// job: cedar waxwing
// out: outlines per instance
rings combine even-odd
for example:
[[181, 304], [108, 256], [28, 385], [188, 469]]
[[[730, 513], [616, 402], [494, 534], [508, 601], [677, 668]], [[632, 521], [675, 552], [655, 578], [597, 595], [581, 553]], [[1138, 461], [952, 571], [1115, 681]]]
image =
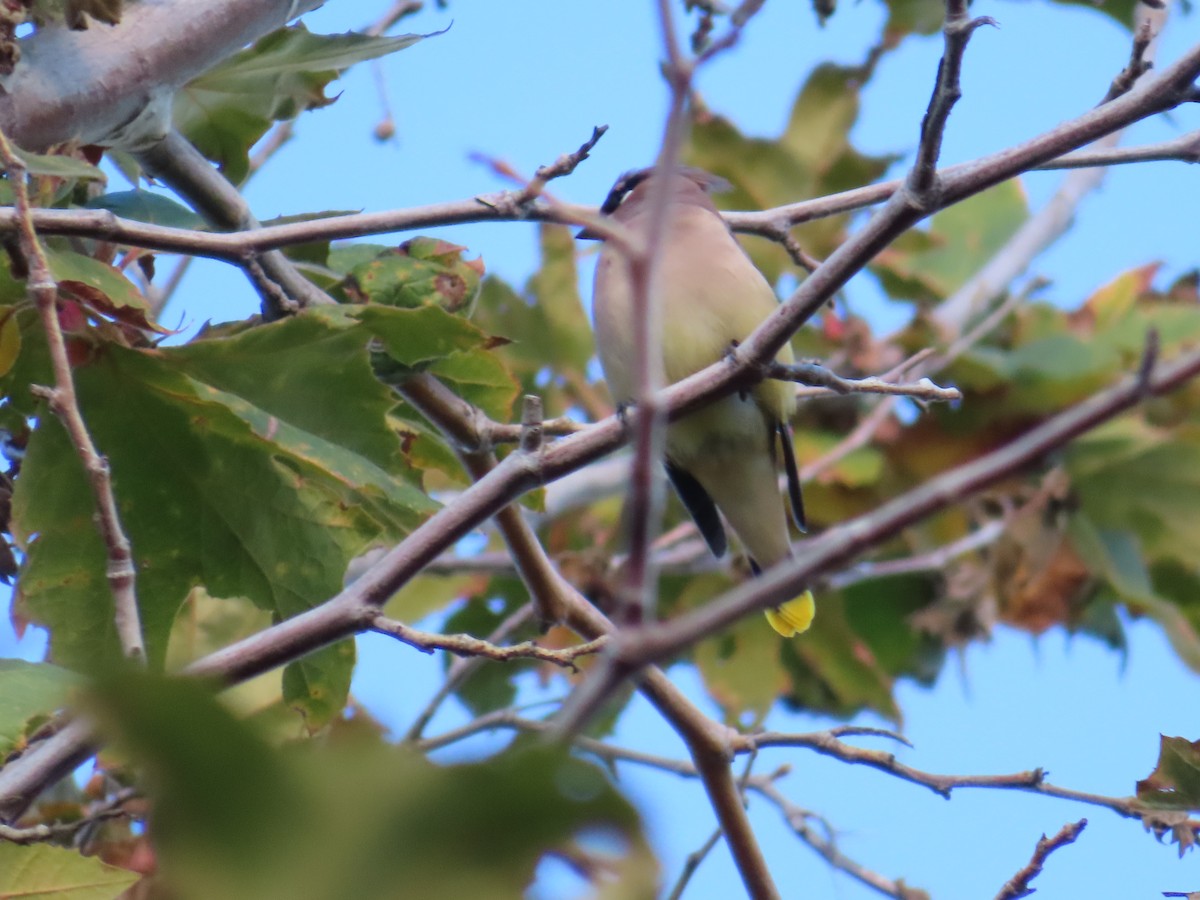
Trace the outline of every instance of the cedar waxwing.
[[[730, 395], [669, 425], [666, 432], [666, 468], [670, 480], [715, 557], [726, 551], [726, 535], [718, 511], [722, 513], [748, 552], [754, 572], [771, 566], [791, 555], [786, 516], [777, 481], [776, 446], [782, 447], [794, 519], [802, 531], [805, 526], [801, 494], [788, 421], [796, 406], [794, 387], [780, 380], [764, 380], [749, 392]], [[681, 169], [671, 176], [670, 205], [657, 268], [658, 301], [661, 305], [663, 371], [668, 382], [674, 383], [722, 359], [734, 344], [745, 339], [779, 304], [773, 290], [734, 238], [706, 192], [720, 180], [696, 169]], [[594, 317], [598, 352], [611, 393], [619, 404], [634, 398], [633, 298], [628, 264], [619, 247], [604, 244], [594, 278]], [[649, 226], [649, 198], [654, 169], [623, 175], [600, 210], [643, 239]], [[766, 613], [772, 627], [786, 638], [807, 630], [816, 611], [810, 591]], [[793, 353], [786, 344], [775, 357], [781, 364], [793, 363]]]

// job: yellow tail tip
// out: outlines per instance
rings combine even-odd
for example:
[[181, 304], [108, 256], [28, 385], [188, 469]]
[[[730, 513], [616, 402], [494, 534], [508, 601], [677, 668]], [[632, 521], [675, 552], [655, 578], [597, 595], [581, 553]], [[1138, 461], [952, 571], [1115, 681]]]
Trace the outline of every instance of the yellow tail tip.
[[797, 598], [765, 612], [766, 618], [773, 629], [782, 636], [789, 638], [804, 632], [809, 628], [815, 615], [815, 602], [811, 591], [806, 591]]

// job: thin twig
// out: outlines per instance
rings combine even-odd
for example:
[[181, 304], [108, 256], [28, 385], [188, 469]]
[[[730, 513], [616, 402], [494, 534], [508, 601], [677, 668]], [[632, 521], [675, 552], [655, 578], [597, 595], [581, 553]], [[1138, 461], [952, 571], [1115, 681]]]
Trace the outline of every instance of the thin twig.
[[53, 387], [34, 386], [34, 392], [45, 399], [64, 427], [87, 475], [94, 496], [97, 526], [104, 544], [107, 559], [106, 576], [113, 599], [116, 632], [124, 657], [141, 663], [145, 663], [145, 648], [136, 595], [136, 575], [130, 542], [121, 525], [108, 462], [98, 451], [89, 433], [78, 402], [70, 363], [58, 313], [58, 289], [32, 221], [26, 183], [26, 169], [5, 135], [0, 131], [0, 153], [14, 197], [20, 228], [18, 240], [28, 268], [27, 290], [37, 307], [45, 333], [55, 382]]
[[[482, 657], [458, 657], [450, 666], [438, 690], [426, 706], [417, 716], [406, 732], [402, 740], [407, 743], [420, 739], [425, 729], [445, 699], [485, 663]], [[532, 604], [525, 604], [504, 619], [487, 638], [488, 643], [497, 644], [505, 640], [513, 633], [529, 624], [534, 618]], [[511, 559], [505, 554], [505, 559], [509, 566], [513, 565]]]
[[798, 397], [820, 396], [830, 393], [841, 395], [856, 393], [865, 393], [904, 396], [919, 400], [949, 402], [962, 399], [962, 393], [956, 388], [939, 386], [926, 377], [914, 383], [897, 383], [885, 377], [869, 377], [857, 379], [846, 379], [817, 363], [784, 364], [773, 362], [763, 366], [765, 377], [804, 384], [814, 391], [797, 391]]
[[53, 841], [59, 842], [72, 837], [84, 829], [102, 821], [131, 816], [130, 812], [124, 808], [125, 803], [139, 794], [135, 789], [128, 788], [120, 791], [97, 808], [80, 818], [67, 822], [48, 824], [41, 824], [25, 827], [14, 827], [0, 822], [0, 844], [4, 842], [23, 845]]
[[[929, 900], [928, 893], [920, 889], [909, 887], [900, 879], [893, 880], [873, 871], [842, 853], [831, 836], [822, 836], [809, 825], [809, 820], [818, 817], [795, 804], [779, 790], [773, 779], [758, 779], [752, 786], [753, 790], [777, 806], [795, 835], [820, 855], [832, 867], [847, 874], [863, 884], [886, 896], [901, 900]], [[827, 835], [831, 831], [826, 824]]]
[[522, 659], [533, 659], [577, 671], [576, 661], [581, 657], [599, 652], [608, 643], [605, 636], [561, 650], [546, 649], [532, 641], [526, 641], [513, 645], [502, 646], [464, 634], [449, 635], [420, 631], [395, 620], [380, 614], [371, 627], [373, 631], [390, 636], [425, 653], [433, 653], [438, 650], [444, 650], [461, 657], [480, 657], [495, 661], [505, 662]]
[[1061, 830], [1049, 839], [1043, 834], [1037, 843], [1030, 861], [1007, 882], [996, 896], [995, 900], [1014, 900], [1031, 895], [1036, 891], [1028, 885], [1041, 872], [1047, 859], [1052, 852], [1075, 841], [1087, 824], [1087, 819], [1082, 819], [1076, 822], [1065, 824]]

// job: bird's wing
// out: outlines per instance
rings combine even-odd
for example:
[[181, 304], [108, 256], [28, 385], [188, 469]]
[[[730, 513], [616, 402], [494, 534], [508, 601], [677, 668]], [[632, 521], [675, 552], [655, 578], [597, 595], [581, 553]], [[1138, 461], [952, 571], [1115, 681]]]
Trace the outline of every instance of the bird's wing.
[[727, 549], [727, 536], [721, 519], [713, 499], [698, 481], [684, 469], [667, 461], [665, 467], [669, 478], [677, 494], [690, 515], [714, 556], [719, 558], [723, 556]]

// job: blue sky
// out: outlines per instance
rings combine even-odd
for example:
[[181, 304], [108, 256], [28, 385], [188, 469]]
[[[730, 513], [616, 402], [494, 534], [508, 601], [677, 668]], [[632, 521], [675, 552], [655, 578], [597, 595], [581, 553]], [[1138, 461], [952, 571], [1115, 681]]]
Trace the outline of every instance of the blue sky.
[[[490, 2], [454, 0], [405, 21], [411, 31], [451, 30], [385, 60], [381, 66], [397, 126], [396, 140], [382, 145], [369, 137], [381, 109], [370, 66], [334, 84], [340, 101], [301, 120], [296, 138], [249, 187], [247, 196], [259, 218], [324, 209], [384, 209], [461, 198], [503, 186], [469, 156], [476, 151], [500, 157], [527, 173], [580, 143], [597, 123], [611, 126], [590, 160], [553, 189], [567, 200], [597, 203], [619, 172], [654, 160], [667, 95], [656, 75], [660, 44], [651, 2]], [[913, 749], [899, 755], [914, 766], [937, 772], [1004, 773], [1042, 766], [1063, 787], [1123, 795], [1154, 766], [1159, 732], [1197, 738], [1200, 680], [1182, 667], [1154, 625], [1133, 622], [1127, 660], [1095, 643], [1052, 633], [1038, 640], [1004, 629], [949, 663], [932, 691], [902, 684], [899, 695]], [[831, 819], [843, 850], [871, 868], [946, 898], [990, 896], [1027, 860], [1038, 836], [1084, 815], [1091, 822], [1077, 844], [1056, 854], [1036, 883], [1042, 897], [1133, 897], [1200, 888], [1200, 866], [1106, 810], [1014, 793], [963, 791], [948, 802], [915, 786], [798, 751], [772, 751], [761, 766], [794, 765], [782, 787], [795, 802]], [[978, 0], [971, 11], [995, 17], [1002, 27], [978, 31], [965, 58], [964, 97], [950, 118], [943, 161], [963, 161], [1038, 133], [1094, 105], [1129, 55], [1129, 36], [1099, 12], [1042, 3]], [[1194, 168], [1169, 163], [1117, 169], [1080, 209], [1078, 225], [1030, 270], [1054, 280], [1046, 295], [1071, 306], [1122, 270], [1157, 259], [1173, 274], [1197, 265], [1194, 223], [1200, 188]], [[701, 73], [698, 86], [712, 109], [730, 115], [745, 132], [777, 134], [808, 68], [822, 59], [859, 62], [885, 18], [879, 2], [846, 3], [822, 29], [805, 3], [771, 0], [737, 46]], [[883, 62], [866, 92], [854, 140], [868, 153], [910, 153], [941, 51], [940, 39], [912, 39]], [[624, 765], [620, 779], [645, 814], [669, 884], [714, 825], [699, 784]], [[356, 692], [375, 714], [402, 729], [436, 689], [439, 663], [383, 638], [363, 638]], [[776, 810], [756, 799], [750, 812], [784, 896], [856, 898], [878, 896], [830, 869], [785, 829]], [[236, 269], [199, 261], [164, 319], [168, 325], [240, 317], [256, 311], [257, 299]], [[533, 227], [516, 223], [453, 227], [440, 233], [482, 255], [489, 270], [520, 284], [535, 266]], [[615, 742], [671, 756], [685, 755], [679, 739], [637, 700], [621, 720]], [[741, 886], [727, 851], [719, 844], [693, 880], [687, 897], [738, 897]], [[312, 31], [342, 31], [371, 21], [386, 3], [344, 0], [305, 18]], [[1131, 128], [1126, 144], [1161, 140], [1197, 126], [1194, 109]], [[864, 276], [848, 287], [850, 302], [885, 327], [898, 315]], [[1167, 64], [1195, 37], [1195, 18], [1175, 17], [1164, 36], [1158, 59]], [[1062, 174], [1039, 173], [1024, 182], [1034, 209], [1052, 193]], [[767, 724], [777, 730], [814, 730], [832, 722], [776, 712]], [[549, 868], [535, 896], [555, 897], [572, 881]], [[38, 653], [35, 638], [15, 649], [6, 625], [0, 625], [0, 655]], [[709, 709], [694, 672], [675, 666], [671, 676]], [[463, 722], [466, 715], [451, 702], [429, 733]], [[497, 746], [498, 740], [480, 739], [461, 752]]]

